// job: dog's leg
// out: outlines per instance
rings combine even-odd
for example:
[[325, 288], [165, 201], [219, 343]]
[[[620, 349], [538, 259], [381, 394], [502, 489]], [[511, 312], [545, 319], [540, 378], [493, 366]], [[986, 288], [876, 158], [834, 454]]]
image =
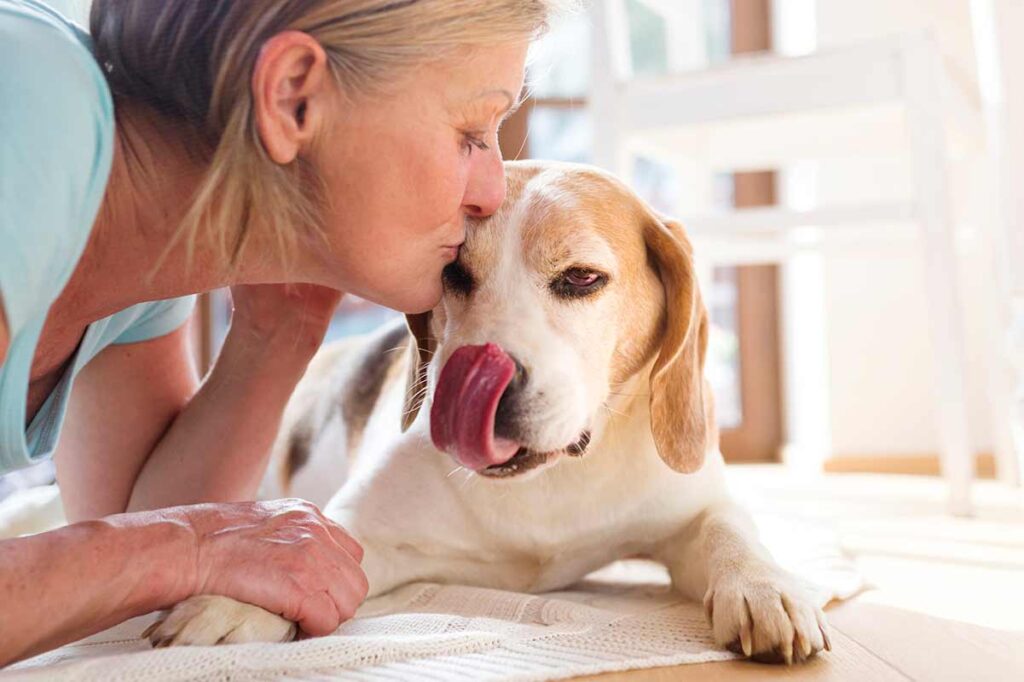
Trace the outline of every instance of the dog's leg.
[[193, 597], [179, 603], [165, 613], [141, 635], [148, 638], [154, 647], [187, 645], [206, 646], [224, 643], [270, 642], [286, 642], [294, 639], [297, 629], [294, 623], [259, 607], [222, 596], [205, 595]]
[[758, 540], [752, 521], [746, 512], [735, 504], [724, 502], [707, 509], [681, 533], [667, 542], [655, 556], [669, 568], [675, 589], [695, 599], [702, 599], [717, 643], [759, 661], [789, 663], [806, 659], [823, 649], [831, 649], [825, 617], [815, 600], [811, 589], [798, 578], [779, 567]]

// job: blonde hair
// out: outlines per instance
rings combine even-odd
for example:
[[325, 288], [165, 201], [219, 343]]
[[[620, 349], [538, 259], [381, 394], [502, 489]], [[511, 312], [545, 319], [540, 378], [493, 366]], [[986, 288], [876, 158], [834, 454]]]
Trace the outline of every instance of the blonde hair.
[[115, 96], [142, 102], [170, 119], [183, 122], [197, 134], [208, 168], [181, 228], [191, 246], [199, 230], [209, 230], [227, 258], [236, 262], [254, 230], [265, 230], [276, 240], [284, 257], [301, 238], [321, 235], [322, 181], [309, 161], [301, 158], [288, 165], [275, 164], [264, 150], [256, 126], [250, 85], [252, 70], [262, 45], [271, 37], [285, 30], [301, 30], [317, 40], [326, 53], [330, 71], [344, 93], [372, 94], [404, 71], [451, 54], [456, 49], [535, 39], [545, 30], [552, 13], [569, 9], [573, 0], [94, 0], [90, 20], [94, 51]]

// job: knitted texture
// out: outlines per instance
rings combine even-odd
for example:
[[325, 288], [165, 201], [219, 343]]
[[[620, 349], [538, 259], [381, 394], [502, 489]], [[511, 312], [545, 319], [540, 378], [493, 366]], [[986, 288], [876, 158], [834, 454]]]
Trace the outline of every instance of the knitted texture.
[[[621, 561], [593, 574], [566, 591], [532, 595], [456, 585], [414, 584], [365, 603], [356, 617], [331, 636], [284, 644], [251, 644], [210, 647], [184, 647], [154, 650], [138, 636], [155, 616], [137, 618], [89, 638], [6, 669], [0, 679], [110, 681], [195, 680], [225, 682], [277, 680], [549, 680], [613, 671], [731, 659], [737, 656], [716, 646], [700, 605], [686, 600], [671, 590], [665, 568], [645, 561]], [[863, 586], [859, 576], [829, 533], [790, 521], [778, 521], [768, 543], [779, 562], [816, 585], [820, 603], [850, 596]]]

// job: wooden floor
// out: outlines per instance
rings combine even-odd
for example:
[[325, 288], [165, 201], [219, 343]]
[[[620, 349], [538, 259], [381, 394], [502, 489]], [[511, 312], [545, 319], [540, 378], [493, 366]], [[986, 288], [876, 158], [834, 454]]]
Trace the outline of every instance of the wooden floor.
[[975, 495], [978, 510], [972, 519], [957, 519], [945, 515], [942, 481], [932, 477], [837, 474], [798, 479], [779, 467], [734, 467], [734, 482], [741, 499], [751, 499], [751, 506], [829, 521], [839, 530], [843, 544], [873, 587], [851, 601], [828, 608], [834, 649], [803, 665], [786, 668], [739, 661], [683, 666], [579, 678], [602, 682], [758, 680], [782, 679], [806, 681], [839, 680], [854, 682], [905, 680], [974, 682], [1024, 680], [1024, 494], [989, 481], [978, 483]]

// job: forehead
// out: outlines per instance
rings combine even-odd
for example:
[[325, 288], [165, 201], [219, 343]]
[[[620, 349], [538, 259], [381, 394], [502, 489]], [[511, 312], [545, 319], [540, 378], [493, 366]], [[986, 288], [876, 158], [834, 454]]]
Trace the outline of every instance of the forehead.
[[[524, 77], [525, 62], [528, 45], [523, 42], [481, 47], [468, 47], [457, 50], [446, 58], [431, 65], [432, 71], [442, 85], [441, 92], [447, 105], [453, 108], [496, 106], [503, 108], [514, 104], [519, 95]], [[431, 83], [431, 87], [436, 87], [438, 83]]]
[[511, 252], [535, 267], [554, 268], [584, 265], [606, 268], [614, 271], [639, 266], [646, 257], [641, 228], [644, 212], [639, 200], [623, 186], [600, 173], [583, 167], [558, 167], [539, 170], [535, 168], [510, 166], [508, 170], [508, 191], [505, 203], [495, 216], [471, 226], [464, 255], [467, 265], [475, 271], [485, 271], [494, 267]]

